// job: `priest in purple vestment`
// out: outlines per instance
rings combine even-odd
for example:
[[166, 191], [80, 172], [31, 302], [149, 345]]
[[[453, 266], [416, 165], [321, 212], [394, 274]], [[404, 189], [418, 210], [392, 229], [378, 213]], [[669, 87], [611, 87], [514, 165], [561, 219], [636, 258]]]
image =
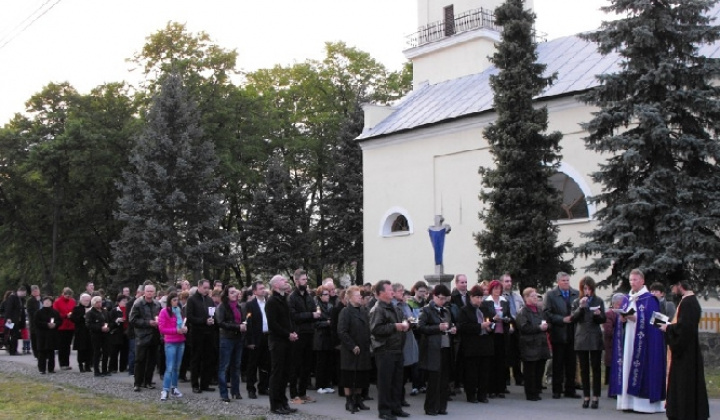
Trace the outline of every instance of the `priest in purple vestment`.
[[649, 291], [645, 285], [644, 274], [638, 269], [633, 269], [630, 274], [630, 283], [631, 289], [627, 310], [621, 313], [621, 318], [625, 325], [624, 341], [622, 363], [622, 388], [618, 394], [617, 401], [617, 409], [621, 410], [647, 413], [664, 412], [666, 393], [666, 367], [665, 346], [663, 332], [651, 323], [652, 312], [659, 312], [659, 301]]

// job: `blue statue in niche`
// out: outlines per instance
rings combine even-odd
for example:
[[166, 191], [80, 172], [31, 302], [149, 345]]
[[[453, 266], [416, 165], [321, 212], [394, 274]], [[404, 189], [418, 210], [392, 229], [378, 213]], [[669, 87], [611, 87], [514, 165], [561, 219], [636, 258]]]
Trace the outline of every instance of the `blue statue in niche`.
[[446, 234], [450, 233], [451, 229], [450, 225], [444, 223], [444, 219], [442, 215], [435, 215], [435, 224], [429, 227], [428, 230], [430, 238], [434, 251], [434, 257], [436, 269], [440, 268], [439, 273], [442, 273], [443, 253], [445, 238]]

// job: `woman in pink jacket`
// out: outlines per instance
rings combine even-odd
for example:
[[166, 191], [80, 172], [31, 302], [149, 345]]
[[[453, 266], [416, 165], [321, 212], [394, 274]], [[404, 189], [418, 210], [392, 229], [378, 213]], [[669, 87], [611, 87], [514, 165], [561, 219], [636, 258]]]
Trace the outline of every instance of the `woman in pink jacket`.
[[167, 400], [169, 394], [175, 397], [182, 397], [182, 393], [178, 389], [178, 374], [184, 351], [187, 329], [184, 321], [182, 317], [177, 293], [172, 292], [167, 295], [167, 307], [160, 312], [158, 323], [159, 332], [164, 338], [164, 345], [166, 361], [166, 366], [160, 400], [163, 401]]

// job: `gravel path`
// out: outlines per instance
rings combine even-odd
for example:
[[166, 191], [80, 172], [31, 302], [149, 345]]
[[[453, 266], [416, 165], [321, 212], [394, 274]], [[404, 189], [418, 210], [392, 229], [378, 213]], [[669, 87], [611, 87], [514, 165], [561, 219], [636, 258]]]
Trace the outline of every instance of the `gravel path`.
[[[315, 415], [304, 412], [301, 406], [299, 412], [291, 416], [283, 416], [275, 415], [270, 412], [267, 397], [259, 396], [258, 400], [248, 400], [245, 390], [241, 388], [245, 399], [239, 401], [235, 400], [230, 403], [221, 402], [217, 391], [211, 393], [193, 394], [188, 384], [181, 384], [180, 388], [184, 395], [182, 398], [171, 398], [164, 402], [159, 401], [161, 387], [151, 390], [144, 389], [138, 393], [133, 391], [132, 378], [124, 373], [119, 373], [107, 378], [95, 378], [92, 373], [79, 373], [76, 367], [70, 371], [58, 371], [54, 374], [40, 375], [32, 364], [35, 360], [30, 356], [8, 356], [4, 354], [0, 357], [0, 374], [18, 374], [56, 384], [60, 386], [68, 384], [87, 389], [92, 392], [129, 400], [147, 402], [157, 404], [170, 404], [181, 407], [184, 411], [206, 415], [216, 415], [237, 416], [241, 418], [264, 417], [268, 419], [321, 420], [337, 418], [321, 415]], [[331, 401], [336, 405], [341, 405], [341, 400], [335, 396], [336, 401]], [[158, 386], [161, 382], [156, 375]]]

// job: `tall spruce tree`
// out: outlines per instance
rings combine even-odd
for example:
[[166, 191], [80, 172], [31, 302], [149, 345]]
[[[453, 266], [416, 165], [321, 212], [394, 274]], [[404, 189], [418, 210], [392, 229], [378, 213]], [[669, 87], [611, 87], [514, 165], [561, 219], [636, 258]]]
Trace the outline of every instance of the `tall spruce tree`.
[[246, 229], [249, 234], [248, 240], [250, 247], [256, 251], [252, 263], [255, 273], [271, 275], [278, 272], [289, 274], [298, 268], [302, 268], [311, 241], [301, 227], [305, 211], [306, 195], [300, 187], [295, 186], [291, 178], [289, 169], [283, 162], [283, 157], [277, 153], [268, 161], [264, 186], [256, 191], [248, 217]]
[[717, 0], [614, 0], [604, 11], [613, 12], [625, 18], [604, 23], [600, 30], [584, 35], [586, 39], [597, 43], [602, 54], [618, 53], [621, 59], [621, 71], [598, 76], [601, 84], [584, 97], [585, 102], [601, 108], [586, 125], [589, 135], [586, 139], [587, 149], [611, 155], [591, 177], [603, 187], [603, 192], [592, 198], [601, 208], [596, 214], [599, 226], [585, 235], [589, 241], [575, 249], [578, 254], [595, 257], [589, 268], [597, 272], [612, 269], [610, 283], [617, 284], [627, 277], [632, 268], [645, 270], [646, 282], [658, 281], [668, 283], [683, 279], [705, 286], [717, 286], [720, 275], [717, 257], [720, 253], [720, 180], [718, 132], [720, 121], [720, 93], [715, 83], [720, 73], [720, 61], [700, 55], [699, 47], [720, 40], [720, 27], [712, 25], [706, 14], [715, 4]]
[[122, 192], [116, 217], [125, 223], [120, 239], [113, 243], [113, 256], [118, 267], [127, 275], [141, 278], [150, 274], [163, 281], [174, 281], [176, 276], [187, 271], [199, 278], [205, 265], [218, 260], [218, 250], [227, 245], [229, 238], [219, 226], [225, 211], [218, 189], [216, 170], [218, 163], [213, 144], [208, 140], [204, 140], [199, 126], [200, 116], [195, 103], [189, 98], [180, 76], [170, 73], [164, 78], [148, 112], [146, 128], [139, 137], [130, 157], [132, 170], [124, 172], [120, 187]]
[[560, 157], [560, 133], [542, 134], [548, 127], [548, 113], [546, 107], [534, 108], [532, 99], [552, 83], [555, 76], [543, 77], [544, 65], [538, 63], [533, 27], [536, 15], [525, 9], [523, 0], [508, 0], [495, 10], [496, 23], [503, 27], [502, 38], [492, 59], [499, 72], [490, 79], [498, 119], [484, 131], [494, 159], [495, 167], [480, 167], [483, 188], [479, 197], [486, 206], [479, 214], [480, 220], [484, 222], [485, 230], [475, 235], [482, 259], [478, 271], [482, 279], [496, 277], [506, 271], [515, 276], [522, 286], [548, 287], [552, 284], [558, 271], [571, 271], [572, 267], [563, 254], [571, 248], [569, 243], [558, 244], [558, 228], [552, 222], [560, 204], [558, 191], [549, 183], [549, 178], [556, 172]]

